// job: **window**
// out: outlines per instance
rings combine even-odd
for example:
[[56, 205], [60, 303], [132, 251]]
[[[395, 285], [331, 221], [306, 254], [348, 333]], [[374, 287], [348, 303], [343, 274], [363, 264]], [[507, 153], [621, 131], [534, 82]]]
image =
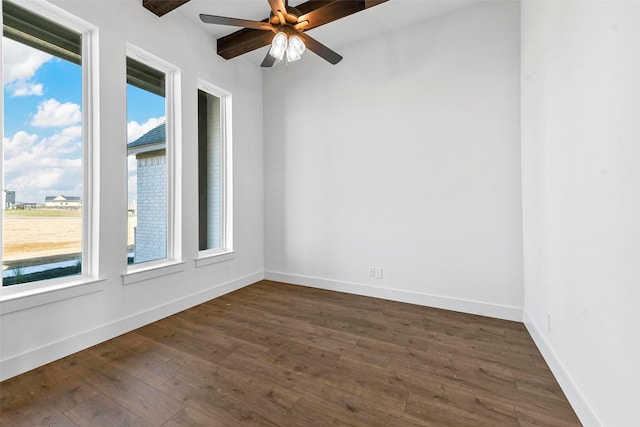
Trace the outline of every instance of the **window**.
[[205, 82], [200, 82], [200, 88], [198, 92], [198, 142], [199, 234], [199, 249], [201, 256], [213, 255], [232, 252], [231, 176], [230, 111], [231, 95]]
[[[97, 263], [92, 236], [96, 222], [92, 220], [92, 202], [96, 195], [91, 186], [96, 184], [92, 177], [93, 151], [97, 140], [92, 134], [90, 95], [90, 60], [93, 28], [49, 4], [37, 4], [38, 13], [7, 0], [2, 2], [3, 31], [2, 44], [3, 75], [2, 122], [4, 131], [3, 140], [2, 185], [3, 189], [2, 242], [1, 256], [3, 267], [2, 281], [3, 295], [28, 283], [57, 283], [80, 277], [96, 277]], [[22, 6], [36, 3], [22, 2]]]
[[128, 262], [130, 270], [139, 264], [150, 265], [162, 264], [178, 258], [174, 223], [177, 217], [175, 199], [175, 175], [174, 170], [176, 150], [172, 130], [176, 126], [172, 119], [173, 92], [177, 71], [171, 66], [163, 61], [133, 47], [129, 47], [127, 61], [127, 147], [128, 181]]

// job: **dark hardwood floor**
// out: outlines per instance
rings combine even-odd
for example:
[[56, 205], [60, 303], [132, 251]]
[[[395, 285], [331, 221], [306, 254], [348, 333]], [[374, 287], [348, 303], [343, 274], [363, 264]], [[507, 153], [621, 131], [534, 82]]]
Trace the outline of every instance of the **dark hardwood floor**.
[[522, 323], [518, 323], [328, 291], [263, 281], [75, 354], [1, 383], [1, 426], [242, 426], [246, 425], [295, 426], [353, 425], [358, 426], [572, 426], [581, 425]]

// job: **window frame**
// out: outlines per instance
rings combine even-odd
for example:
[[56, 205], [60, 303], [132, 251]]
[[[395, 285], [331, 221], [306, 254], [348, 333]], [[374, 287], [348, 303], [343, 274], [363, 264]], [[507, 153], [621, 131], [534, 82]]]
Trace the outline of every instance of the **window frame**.
[[[100, 196], [99, 191], [100, 162], [99, 155], [99, 92], [98, 77], [99, 73], [98, 60], [98, 28], [78, 17], [50, 3], [32, 0], [5, 0], [33, 13], [53, 21], [80, 34], [82, 38], [82, 163], [83, 206], [82, 225], [82, 263], [81, 274], [25, 283], [8, 287], [0, 286], [0, 313], [3, 314], [60, 300], [103, 290], [104, 279], [99, 278], [99, 212], [98, 208]], [[0, 164], [0, 183], [4, 189], [4, 159]], [[2, 3], [0, 3], [0, 27], [3, 23]], [[4, 130], [4, 113], [0, 117], [0, 127]], [[4, 95], [0, 99], [0, 109], [4, 110]], [[0, 67], [3, 66], [2, 48], [0, 45]], [[0, 83], [4, 89], [4, 78], [0, 74]], [[4, 222], [4, 213], [0, 219], [0, 227]], [[0, 259], [2, 259], [2, 247], [0, 243]]]
[[[122, 275], [124, 286], [134, 283], [181, 271], [185, 268], [182, 258], [182, 234], [181, 230], [182, 218], [182, 197], [181, 138], [181, 105], [180, 101], [181, 87], [181, 72], [179, 68], [159, 57], [132, 44], [126, 43], [126, 56], [165, 73], [165, 105], [166, 137], [165, 146], [167, 174], [167, 249], [166, 258], [134, 264], [127, 265], [126, 270]], [[127, 189], [125, 184], [124, 194], [127, 194]], [[128, 159], [125, 155], [124, 162]]]
[[[218, 98], [220, 102], [220, 111], [221, 163], [220, 167], [221, 195], [220, 208], [221, 224], [220, 237], [221, 243], [219, 248], [199, 250], [199, 238], [196, 243], [198, 251], [196, 261], [197, 267], [230, 260], [235, 252], [233, 241], [233, 161], [232, 116], [232, 93], [202, 79], [198, 79], [197, 89]], [[200, 188], [198, 188], [198, 196], [200, 193]], [[198, 228], [200, 223], [198, 218]]]

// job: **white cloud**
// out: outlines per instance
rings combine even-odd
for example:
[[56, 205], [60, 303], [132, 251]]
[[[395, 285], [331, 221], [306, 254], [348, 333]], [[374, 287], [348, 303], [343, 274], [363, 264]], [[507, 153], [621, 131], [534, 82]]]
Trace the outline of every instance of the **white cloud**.
[[137, 169], [137, 160], [135, 155], [130, 155], [127, 157], [128, 171], [129, 172], [135, 172]]
[[127, 157], [128, 189], [128, 200], [137, 200], [137, 160], [135, 155], [130, 155]]
[[156, 127], [165, 122], [165, 117], [151, 118], [144, 123], [140, 124], [135, 121], [128, 122], [127, 127], [127, 142], [131, 142], [134, 141], [152, 129]]
[[11, 139], [7, 138], [3, 138], [4, 155], [6, 159], [10, 159], [23, 152], [31, 150], [38, 138], [38, 136], [29, 134], [24, 131], [18, 131]]
[[58, 194], [73, 195], [80, 195], [82, 182], [81, 131], [80, 126], [74, 126], [63, 129], [49, 138], [41, 138], [37, 135], [32, 135], [23, 131], [17, 132], [11, 139], [3, 138], [5, 157], [4, 169], [5, 175], [5, 188], [16, 192], [17, 201], [43, 203], [45, 196]]
[[7, 145], [8, 150], [5, 150], [5, 172], [11, 172], [19, 169], [27, 169], [32, 165], [41, 167], [56, 166], [67, 164], [66, 160], [74, 159], [74, 157], [81, 158], [81, 131], [79, 126], [73, 126], [62, 130], [58, 133], [46, 138], [40, 138], [36, 135], [30, 135], [23, 131], [17, 132]]
[[45, 63], [53, 58], [53, 56], [19, 43], [7, 38], [3, 38], [3, 67], [4, 85], [12, 97], [31, 96], [42, 96], [43, 92], [43, 85], [40, 83], [35, 83], [31, 81], [40, 67]]
[[44, 203], [45, 196], [61, 194], [70, 195], [81, 195], [82, 169], [82, 159], [66, 159], [46, 158], [31, 166], [22, 167], [18, 173], [6, 173], [5, 180], [5, 187], [10, 190], [16, 191], [16, 201], [23, 202]]
[[73, 126], [62, 129], [62, 131], [48, 138], [43, 139], [42, 143], [50, 150], [58, 155], [71, 153], [81, 148], [81, 139], [82, 133], [81, 126]]
[[43, 84], [33, 84], [23, 80], [19, 80], [9, 85], [10, 90], [13, 97], [29, 96], [43, 96]]
[[35, 49], [19, 43], [5, 37], [2, 42], [3, 44], [3, 74], [5, 84], [18, 80], [27, 80], [33, 77], [38, 69], [45, 63], [53, 58], [53, 56]]
[[[60, 168], [52, 167], [36, 172], [32, 170], [17, 177], [13, 182], [13, 188], [17, 188], [21, 189], [26, 188], [44, 188], [55, 187], [60, 183], [64, 170]], [[42, 202], [44, 201], [33, 200], [29, 200], [32, 202]]]
[[137, 198], [137, 175], [133, 175], [128, 177], [128, 199], [131, 200], [136, 200]]
[[44, 101], [38, 106], [38, 110], [31, 121], [31, 125], [39, 127], [60, 127], [80, 123], [82, 117], [80, 107], [78, 104], [67, 102], [63, 104], [54, 99], [49, 99]]

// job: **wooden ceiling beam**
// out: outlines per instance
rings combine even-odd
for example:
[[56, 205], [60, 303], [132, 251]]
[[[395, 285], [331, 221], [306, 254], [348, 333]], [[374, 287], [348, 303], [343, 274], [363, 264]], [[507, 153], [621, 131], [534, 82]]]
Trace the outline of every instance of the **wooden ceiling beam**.
[[218, 39], [217, 40], [217, 53], [224, 58], [228, 60], [259, 48], [269, 45], [272, 41], [274, 33], [270, 31], [265, 31], [250, 29], [243, 29]]
[[150, 11], [160, 17], [186, 3], [191, 0], [143, 0], [143, 6]]

